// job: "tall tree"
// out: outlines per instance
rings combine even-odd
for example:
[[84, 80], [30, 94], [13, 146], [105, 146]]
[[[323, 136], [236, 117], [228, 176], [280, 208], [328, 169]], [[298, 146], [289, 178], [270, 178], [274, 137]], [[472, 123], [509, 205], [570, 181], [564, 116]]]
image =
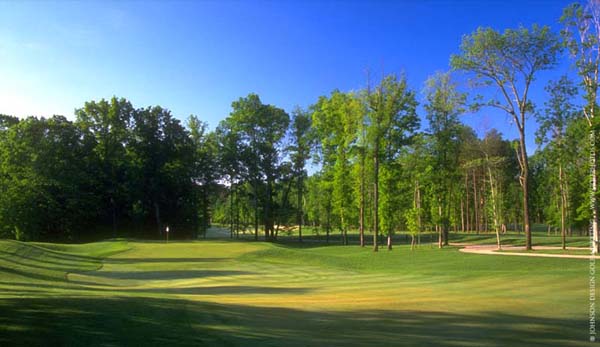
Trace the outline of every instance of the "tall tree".
[[126, 158], [126, 146], [129, 139], [129, 128], [133, 119], [134, 109], [130, 102], [122, 98], [113, 97], [110, 101], [104, 100], [86, 102], [82, 108], [76, 110], [77, 123], [87, 132], [91, 133], [95, 141], [94, 151], [99, 161], [101, 169], [99, 179], [101, 186], [100, 190], [106, 194], [103, 200], [103, 205], [110, 208], [101, 207], [101, 211], [109, 211], [113, 230], [113, 237], [116, 237], [117, 227], [118, 211], [127, 207], [124, 195], [126, 194], [124, 185], [120, 184], [124, 182], [127, 163]]
[[362, 109], [363, 115], [359, 116], [358, 123], [358, 131], [356, 135], [356, 140], [353, 146], [355, 161], [355, 176], [358, 182], [357, 188], [359, 216], [359, 240], [361, 248], [365, 246], [365, 239], [364, 235], [366, 222], [365, 214], [367, 198], [366, 187], [368, 178], [367, 171], [367, 157], [369, 149], [368, 146], [366, 117], [366, 112], [364, 102], [362, 104], [363, 111]]
[[[134, 126], [132, 130], [132, 139], [128, 151], [129, 160], [134, 164], [129, 181], [133, 184], [133, 189], [145, 216], [154, 216], [153, 224], [160, 236], [164, 231], [164, 227], [170, 224], [172, 231], [174, 225], [179, 224], [183, 226], [191, 222], [190, 215], [178, 215], [187, 210], [183, 207], [190, 199], [189, 195], [194, 191], [192, 178], [194, 150], [188, 131], [181, 125], [180, 121], [174, 118], [170, 111], [159, 106], [137, 109], [134, 115]], [[146, 218], [146, 223], [151, 221]]]
[[206, 237], [206, 232], [209, 225], [210, 213], [210, 196], [215, 182], [219, 176], [217, 155], [216, 150], [217, 145], [216, 134], [207, 131], [208, 127], [207, 123], [199, 120], [196, 116], [192, 115], [188, 119], [188, 127], [190, 131], [190, 137], [194, 148], [193, 159], [193, 178], [196, 190], [199, 194], [193, 205], [197, 206], [196, 211], [199, 211], [199, 222], [198, 228], [194, 228], [193, 238], [197, 237], [196, 231], [199, 229], [202, 235]]
[[263, 215], [263, 222], [265, 229], [265, 239], [270, 240], [274, 239], [274, 203], [273, 198], [275, 181], [277, 177], [280, 163], [281, 142], [288, 128], [290, 120], [288, 115], [284, 110], [271, 105], [263, 104], [257, 94], [250, 94], [232, 103], [232, 111], [228, 119], [234, 130], [240, 133], [241, 140], [244, 144], [243, 151], [243, 157], [249, 179], [253, 183], [255, 207], [255, 235], [258, 230], [258, 200], [260, 185], [264, 182], [265, 187]]
[[[228, 118], [220, 122], [215, 132], [217, 144], [217, 157], [218, 165], [221, 176], [229, 185], [229, 217], [230, 231], [231, 235], [237, 234], [236, 224], [234, 222], [237, 215], [237, 208], [234, 209], [234, 200], [239, 191], [242, 186], [243, 178], [248, 176], [246, 168], [243, 164], [243, 146], [240, 133], [232, 123], [231, 119]], [[256, 224], [255, 239], [258, 239], [258, 227]], [[256, 199], [253, 199], [255, 207], [257, 209]], [[254, 216], [258, 217], [257, 211]]]
[[577, 93], [577, 88], [566, 76], [562, 76], [558, 81], [551, 81], [545, 88], [549, 95], [549, 99], [545, 103], [544, 113], [539, 113], [537, 116], [540, 126], [537, 132], [537, 136], [536, 141], [541, 144], [547, 144], [554, 154], [553, 157], [557, 169], [558, 185], [560, 197], [560, 213], [562, 244], [563, 249], [566, 249], [566, 228], [568, 208], [568, 179], [566, 171], [567, 162], [568, 158], [565, 143], [566, 132], [569, 121], [577, 116], [576, 107], [572, 102]]
[[302, 231], [304, 211], [303, 210], [303, 196], [305, 189], [304, 181], [306, 176], [306, 162], [310, 159], [311, 143], [311, 115], [297, 107], [292, 114], [291, 137], [292, 144], [289, 149], [292, 163], [293, 174], [296, 180], [297, 200], [297, 215], [296, 220], [298, 227], [298, 237], [300, 242], [302, 242]]
[[507, 197], [507, 186], [516, 173], [510, 171], [510, 164], [516, 164], [516, 162], [511, 162], [511, 155], [514, 151], [511, 148], [509, 142], [502, 139], [502, 135], [495, 128], [486, 133], [484, 138], [481, 142], [480, 146], [482, 154], [480, 162], [484, 178], [483, 182], [488, 182], [488, 189], [485, 195], [487, 202], [485, 211], [491, 220], [493, 228], [496, 234], [497, 244], [499, 250], [501, 247], [501, 239], [500, 234], [505, 228], [505, 224], [504, 219], [505, 215], [504, 210], [506, 205], [505, 200]]
[[459, 92], [456, 85], [452, 80], [449, 73], [438, 73], [426, 81], [426, 95], [427, 103], [425, 107], [430, 130], [432, 136], [435, 161], [435, 187], [439, 209], [439, 231], [438, 246], [448, 245], [448, 234], [450, 218], [450, 200], [454, 182], [456, 181], [457, 175], [460, 123], [458, 116], [465, 111], [466, 94]]
[[533, 104], [529, 97], [529, 91], [537, 73], [541, 71], [550, 69], [556, 65], [557, 57], [561, 49], [558, 38], [547, 26], [541, 27], [534, 24], [531, 29], [521, 27], [517, 29], [508, 29], [501, 33], [489, 28], [480, 28], [475, 32], [464, 37], [460, 48], [461, 54], [451, 56], [451, 66], [455, 69], [473, 73], [478, 81], [483, 82], [484, 86], [492, 85], [500, 92], [501, 100], [492, 97], [482, 105], [499, 108], [510, 115], [519, 132], [519, 155], [520, 175], [519, 179], [523, 194], [523, 219], [526, 236], [526, 249], [530, 250], [532, 246], [530, 223], [529, 200], [529, 172], [525, 130], [527, 115], [532, 112]]
[[[373, 90], [369, 87], [367, 93], [367, 102], [369, 110], [368, 117], [369, 122], [368, 131], [369, 142], [371, 143], [373, 162], [373, 211], [374, 251], [378, 252], [378, 238], [380, 220], [379, 211], [379, 189], [380, 165], [391, 165], [396, 160], [401, 148], [408, 143], [420, 123], [416, 113], [417, 102], [414, 92], [409, 88], [405, 77], [399, 78], [394, 75], [387, 75], [381, 81]], [[388, 249], [392, 248], [391, 239], [391, 230], [388, 230]]]
[[334, 91], [329, 98], [322, 96], [313, 108], [313, 123], [321, 143], [323, 169], [332, 173], [333, 180], [332, 195], [334, 212], [338, 218], [338, 225], [342, 233], [344, 244], [347, 244], [347, 231], [351, 213], [352, 191], [351, 148], [355, 138], [360, 120], [363, 114], [361, 101], [353, 95]]
[[575, 61], [577, 71], [581, 78], [584, 89], [584, 98], [586, 102], [583, 108], [583, 112], [588, 123], [589, 149], [590, 191], [590, 206], [591, 218], [590, 229], [593, 239], [593, 253], [600, 253], [600, 233], [598, 223], [598, 217], [597, 196], [598, 192], [597, 153], [597, 136], [599, 124], [598, 118], [598, 96], [600, 61], [600, 3], [596, 0], [590, 0], [584, 5], [576, 2], [564, 9], [561, 21], [565, 27], [562, 33], [565, 43]]

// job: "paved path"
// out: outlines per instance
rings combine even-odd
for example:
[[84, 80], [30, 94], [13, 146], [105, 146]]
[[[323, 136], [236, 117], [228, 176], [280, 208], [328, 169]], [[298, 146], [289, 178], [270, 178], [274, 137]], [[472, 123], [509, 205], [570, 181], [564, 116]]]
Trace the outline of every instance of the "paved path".
[[[497, 252], [497, 245], [477, 245], [465, 243], [450, 243], [450, 245], [462, 247], [459, 251], [466, 253], [494, 255], [520, 256], [541, 257], [561, 258], [584, 259], [590, 259], [592, 255], [580, 255], [558, 254], [525, 252], [525, 248], [524, 246], [502, 246], [502, 250], [512, 252]], [[536, 246], [533, 250], [559, 250], [563, 248], [556, 246]], [[590, 248], [584, 247], [567, 247], [567, 250], [587, 250]], [[594, 256], [595, 259], [600, 259], [600, 256]], [[524, 252], [513, 252], [515, 251], [524, 251]]]

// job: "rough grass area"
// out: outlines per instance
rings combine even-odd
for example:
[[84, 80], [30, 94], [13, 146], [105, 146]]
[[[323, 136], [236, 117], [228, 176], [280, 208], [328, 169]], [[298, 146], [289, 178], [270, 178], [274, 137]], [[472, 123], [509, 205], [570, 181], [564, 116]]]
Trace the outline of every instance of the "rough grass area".
[[95, 346], [134, 345], [315, 346], [389, 346], [396, 345], [477, 346], [582, 346], [588, 344], [588, 260], [498, 256], [465, 254], [452, 247], [440, 250], [424, 245], [412, 253], [407, 246], [398, 246], [391, 253], [385, 250], [375, 253], [357, 246], [324, 246], [320, 243], [286, 243], [280, 244], [209, 240], [194, 242], [138, 242], [116, 241], [76, 245], [41, 244], [0, 241], [0, 345], [91, 345]]

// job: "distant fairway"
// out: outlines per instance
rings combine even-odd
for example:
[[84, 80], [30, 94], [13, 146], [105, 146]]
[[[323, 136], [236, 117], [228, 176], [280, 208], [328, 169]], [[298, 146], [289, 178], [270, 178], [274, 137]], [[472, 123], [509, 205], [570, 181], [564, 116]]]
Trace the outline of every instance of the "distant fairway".
[[324, 247], [320, 244], [276, 244], [235, 241], [208, 240], [193, 242], [138, 242], [116, 241], [77, 245], [40, 244], [0, 241], [0, 345], [114, 345], [332, 346], [372, 345], [377, 346], [407, 345], [468, 346], [588, 346], [588, 260], [555, 259], [465, 254], [454, 248], [439, 250], [425, 245], [412, 253], [406, 245], [374, 254], [369, 247], [347, 246]]

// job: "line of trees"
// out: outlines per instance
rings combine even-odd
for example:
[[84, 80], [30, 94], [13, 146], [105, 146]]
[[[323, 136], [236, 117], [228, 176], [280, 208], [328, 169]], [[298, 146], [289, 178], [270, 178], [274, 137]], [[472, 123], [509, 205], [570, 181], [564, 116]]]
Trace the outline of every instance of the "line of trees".
[[[187, 128], [167, 110], [157, 106], [136, 109], [125, 99], [112, 98], [111, 100], [91, 101], [76, 111], [76, 121], [72, 122], [61, 116], [55, 116], [48, 119], [31, 117], [22, 120], [8, 116], [0, 116], [0, 234], [22, 240], [83, 240], [109, 236], [141, 235], [157, 237], [168, 223], [175, 230], [182, 230], [181, 236], [193, 236], [208, 225], [209, 198], [215, 187], [214, 158], [216, 154], [215, 136], [206, 131], [207, 125], [194, 117], [190, 117]], [[126, 235], [121, 230], [131, 230]]]
[[[484, 27], [464, 37], [458, 53], [450, 58], [451, 72], [437, 73], [427, 80], [422, 95], [408, 85], [406, 77], [390, 74], [373, 83], [368, 77], [365, 89], [351, 92], [334, 91], [306, 109], [295, 108], [291, 116], [283, 109], [265, 103], [254, 93], [233, 102], [231, 114], [212, 131], [194, 115], [183, 124], [162, 107], [134, 108], [127, 100], [116, 98], [85, 103], [72, 122], [63, 117], [19, 119], [0, 115], [0, 234], [24, 240], [84, 239], [110, 235], [160, 236], [166, 224], [179, 236], [194, 238], [204, 234], [212, 221], [227, 225], [233, 238], [250, 231], [256, 239], [275, 240], [281, 232], [296, 229], [301, 242], [303, 225], [330, 237], [331, 232], [339, 232], [344, 244], [350, 243], [349, 230], [358, 230], [360, 246], [367, 245], [366, 232], [373, 233], [373, 251], [378, 251], [382, 236], [387, 238], [387, 248], [391, 250], [394, 233], [407, 230], [416, 244], [424, 231], [436, 232], [439, 248], [449, 244], [449, 232], [495, 232], [500, 247], [501, 235], [510, 229], [525, 233], [527, 248], [532, 246], [531, 222], [544, 223], [561, 232], [564, 246], [567, 235], [586, 229], [598, 240], [596, 196], [597, 188], [597, 101], [600, 29], [600, 7], [597, 1], [567, 6], [561, 19], [565, 27], [560, 36], [544, 26], [521, 27], [500, 32]], [[489, 107], [501, 110], [513, 121], [520, 138], [509, 141], [493, 128], [480, 139], [459, 117], [469, 111], [480, 115]], [[571, 54], [580, 82], [563, 77], [546, 85], [547, 102], [537, 107], [529, 95], [541, 72], [555, 68], [565, 49]], [[531, 156], [526, 151], [526, 124], [534, 116], [541, 125], [535, 137], [541, 148]], [[470, 95], [461, 89], [456, 76], [468, 78], [477, 91]], [[419, 102], [423, 105], [424, 117], [417, 115]], [[421, 127], [421, 118], [427, 119], [427, 126]]]

